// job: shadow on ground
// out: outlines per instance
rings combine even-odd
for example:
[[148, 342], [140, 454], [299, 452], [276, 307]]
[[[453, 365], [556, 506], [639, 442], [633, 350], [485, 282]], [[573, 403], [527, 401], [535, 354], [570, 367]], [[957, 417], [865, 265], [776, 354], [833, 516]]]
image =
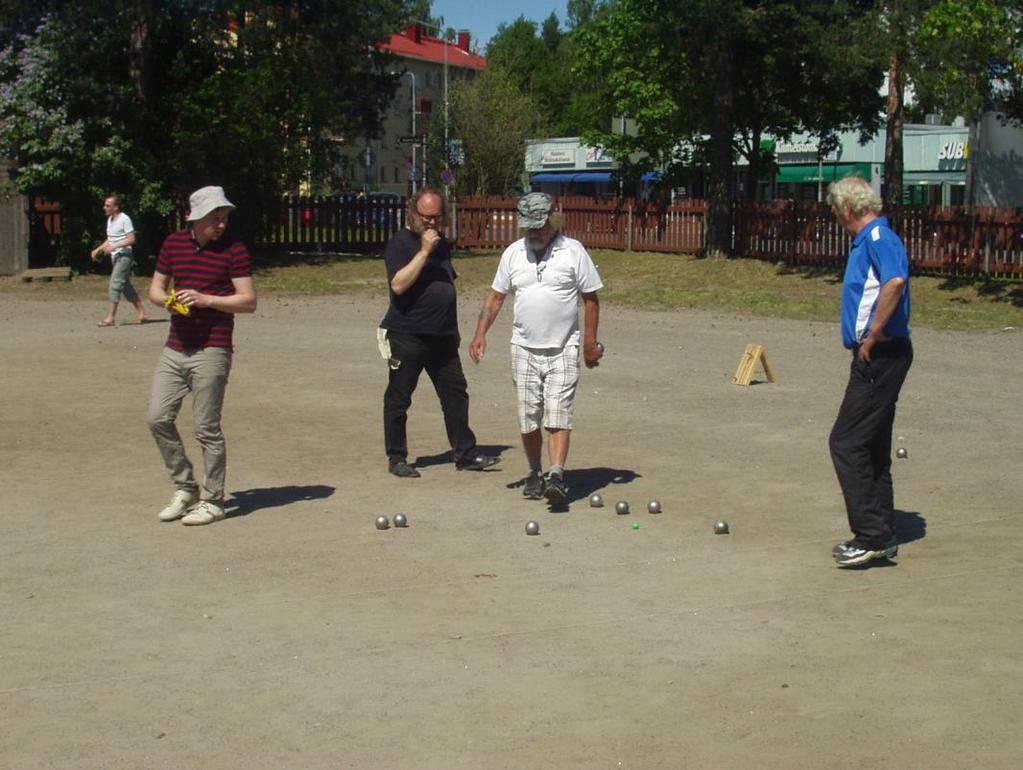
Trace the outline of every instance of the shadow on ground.
[[[897, 543], [901, 546], [926, 537], [926, 519], [917, 512], [897, 510], [895, 511], [896, 523], [896, 535]], [[896, 567], [898, 563], [897, 557], [884, 558], [874, 560], [848, 569], [857, 571], [880, 568]]]
[[833, 285], [841, 283], [843, 276], [843, 268], [832, 266], [806, 265], [791, 265], [786, 263], [784, 264], [779, 264], [776, 269], [776, 274], [780, 276], [793, 275], [797, 275], [802, 277], [807, 280], [811, 280], [822, 279]]
[[[978, 298], [984, 298], [996, 302], [1006, 303], [1016, 307], [1023, 307], [1023, 285], [1018, 282], [1010, 282], [990, 280], [982, 278], [972, 277], [947, 276], [939, 286], [939, 290], [954, 291], [966, 288], [974, 289]], [[960, 302], [968, 302], [968, 300], [960, 298]]]
[[643, 476], [631, 470], [600, 467], [567, 470], [565, 474], [566, 483], [569, 489], [568, 503], [589, 498], [591, 494], [610, 486], [630, 483]]
[[229, 499], [225, 501], [225, 511], [228, 518], [245, 516], [258, 510], [284, 506], [297, 502], [328, 498], [334, 494], [335, 487], [324, 485], [309, 485], [307, 486], [287, 486], [234, 491]]
[[[567, 512], [571, 503], [581, 500], [586, 500], [595, 492], [617, 484], [626, 484], [642, 476], [630, 470], [600, 467], [571, 470], [565, 470], [565, 481], [568, 488], [568, 494], [566, 502], [561, 505], [549, 505], [551, 512]], [[527, 479], [524, 477], [505, 485], [508, 489], [523, 488]]]
[[895, 511], [896, 523], [896, 534], [897, 540], [900, 545], [912, 542], [926, 537], [926, 531], [927, 521], [918, 512], [898, 510]]
[[[418, 468], [423, 468], [431, 466], [454, 462], [453, 454], [450, 450], [439, 454], [429, 455], [422, 455], [417, 457], [414, 464]], [[508, 445], [481, 445], [476, 446], [476, 452], [487, 455], [500, 457], [507, 450], [513, 448]], [[496, 465], [481, 472], [497, 471], [502, 469], [500, 465]]]

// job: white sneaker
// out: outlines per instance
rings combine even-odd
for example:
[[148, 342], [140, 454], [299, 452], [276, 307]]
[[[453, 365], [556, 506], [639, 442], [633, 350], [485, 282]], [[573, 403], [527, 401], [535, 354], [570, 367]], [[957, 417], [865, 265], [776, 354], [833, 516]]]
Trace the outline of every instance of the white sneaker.
[[226, 517], [225, 511], [216, 503], [207, 500], [203, 500], [189, 510], [182, 520], [182, 524], [192, 526], [210, 524], [222, 520]]
[[183, 490], [178, 490], [174, 495], [169, 505], [159, 512], [158, 517], [160, 521], [167, 522], [174, 521], [184, 516], [199, 500], [197, 493]]

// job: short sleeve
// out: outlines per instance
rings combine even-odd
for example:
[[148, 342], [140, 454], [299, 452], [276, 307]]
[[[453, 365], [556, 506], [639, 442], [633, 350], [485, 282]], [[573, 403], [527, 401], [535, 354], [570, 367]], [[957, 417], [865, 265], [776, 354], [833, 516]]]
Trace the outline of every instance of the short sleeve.
[[593, 293], [604, 287], [599, 274], [588, 252], [584, 249], [580, 249], [577, 268], [578, 274], [578, 283], [579, 291], [583, 293]]
[[155, 267], [155, 271], [164, 275], [173, 276], [173, 264], [170, 255], [170, 251], [168, 245], [174, 235], [166, 237], [163, 242], [158, 253], [157, 262]]
[[908, 258], [905, 250], [890, 231], [878, 228], [868, 236], [868, 251], [882, 285], [895, 278], [908, 279]]
[[240, 241], [236, 241], [232, 246], [231, 254], [230, 275], [232, 279], [236, 278], [249, 277], [252, 275], [250, 254], [244, 244]]
[[507, 295], [511, 292], [511, 271], [510, 267], [514, 246], [507, 248], [502, 255], [491, 287], [496, 292]]

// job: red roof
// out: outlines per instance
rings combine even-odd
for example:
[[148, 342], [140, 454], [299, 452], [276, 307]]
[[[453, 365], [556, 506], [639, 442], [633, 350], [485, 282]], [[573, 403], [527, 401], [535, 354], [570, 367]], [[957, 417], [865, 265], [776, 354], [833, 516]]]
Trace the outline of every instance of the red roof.
[[400, 56], [443, 64], [445, 60], [445, 49], [447, 49], [447, 62], [449, 66], [480, 70], [486, 69], [487, 65], [486, 59], [469, 51], [469, 37], [467, 32], [459, 32], [457, 44], [427, 35], [421, 26], [412, 23], [400, 33], [392, 34], [389, 39], [379, 45], [380, 49]]

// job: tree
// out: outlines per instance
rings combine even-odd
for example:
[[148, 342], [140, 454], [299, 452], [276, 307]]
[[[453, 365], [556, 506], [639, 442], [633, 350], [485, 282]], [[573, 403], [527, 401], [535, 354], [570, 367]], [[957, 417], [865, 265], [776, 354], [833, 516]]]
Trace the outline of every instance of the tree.
[[918, 101], [915, 114], [940, 113], [947, 120], [959, 115], [975, 123], [984, 109], [1002, 111], [1008, 119], [1023, 118], [1023, 113], [1014, 107], [1023, 91], [1023, 3], [1016, 0], [881, 0], [879, 10], [888, 60], [888, 95], [886, 105], [885, 206], [895, 207], [903, 204], [903, 126], [910, 111], [904, 98], [910, 85]]
[[606, 8], [606, 4], [600, 0], [567, 0], [566, 13], [567, 26], [571, 31], [587, 25], [593, 21], [601, 11]]
[[853, 33], [864, 18], [864, 10], [854, 2], [817, 3], [744, 0], [620, 0], [581, 32], [578, 68], [585, 68], [606, 83], [614, 113], [636, 119], [640, 129], [636, 136], [591, 130], [583, 137], [606, 148], [631, 174], [660, 169], [669, 185], [684, 177], [696, 157], [709, 161], [709, 203], [706, 252], [716, 256], [730, 252], [733, 163], [736, 152], [747, 156], [754, 180], [761, 161], [760, 137], [768, 132], [781, 138], [797, 130], [825, 132], [836, 127], [876, 125], [881, 70], [876, 58], [866, 54]]
[[[421, 22], [434, 29], [439, 31], [444, 29], [445, 20], [443, 16], [434, 16], [432, 12], [432, 4], [431, 0], [412, 0], [412, 2], [407, 17], [409, 22]], [[444, 37], [449, 40], [450, 38], [445, 29]]]
[[543, 122], [539, 111], [531, 96], [523, 91], [507, 72], [496, 68], [489, 68], [471, 81], [461, 80], [451, 86], [450, 101], [451, 135], [462, 138], [466, 163], [456, 169], [456, 187], [462, 194], [473, 195], [498, 194], [513, 194], [521, 191], [526, 140], [539, 135]]
[[549, 58], [549, 52], [542, 39], [537, 36], [537, 23], [520, 16], [509, 24], [502, 23], [498, 26], [497, 31], [486, 47], [486, 56], [489, 69], [496, 69], [505, 73], [517, 86], [531, 92], [534, 75], [544, 69]]
[[405, 0], [293, 2], [242, 0], [208, 0], [202, 3], [158, 3], [153, 0], [81, 0], [73, 4], [47, 0], [37, 4], [7, 0], [0, 50], [0, 152], [16, 159], [18, 188], [61, 201], [67, 254], [81, 258], [81, 244], [97, 237], [101, 223], [94, 212], [100, 197], [111, 190], [121, 193], [129, 210], [140, 219], [163, 215], [180, 205], [187, 192], [210, 182], [224, 185], [240, 207], [237, 219], [242, 223], [266, 201], [304, 180], [330, 174], [345, 136], [376, 134], [397, 83], [374, 44], [402, 24], [409, 10]]
[[[578, 26], [566, 33], [561, 31], [557, 16], [551, 13], [538, 32], [538, 24], [521, 16], [510, 24], [502, 24], [487, 46], [488, 68], [504, 72], [525, 92], [531, 94], [539, 108], [549, 134], [556, 136], [576, 136], [591, 128], [607, 128], [610, 123], [605, 84], [591, 72], [576, 68], [577, 52], [577, 37], [582, 27]], [[589, 14], [597, 14], [596, 7], [591, 2]]]
[[560, 27], [560, 22], [556, 14], [552, 12], [543, 23], [541, 27], [541, 39], [548, 50], [552, 53], [556, 51], [563, 37], [562, 31]]
[[974, 119], [986, 108], [1010, 113], [1010, 117], [1023, 117], [1007, 109], [1015, 93], [1023, 90], [1023, 2], [1016, 0], [941, 0], [926, 10], [922, 17], [913, 42], [916, 55], [915, 65], [910, 73], [923, 112], [938, 112], [948, 120], [957, 116]]

